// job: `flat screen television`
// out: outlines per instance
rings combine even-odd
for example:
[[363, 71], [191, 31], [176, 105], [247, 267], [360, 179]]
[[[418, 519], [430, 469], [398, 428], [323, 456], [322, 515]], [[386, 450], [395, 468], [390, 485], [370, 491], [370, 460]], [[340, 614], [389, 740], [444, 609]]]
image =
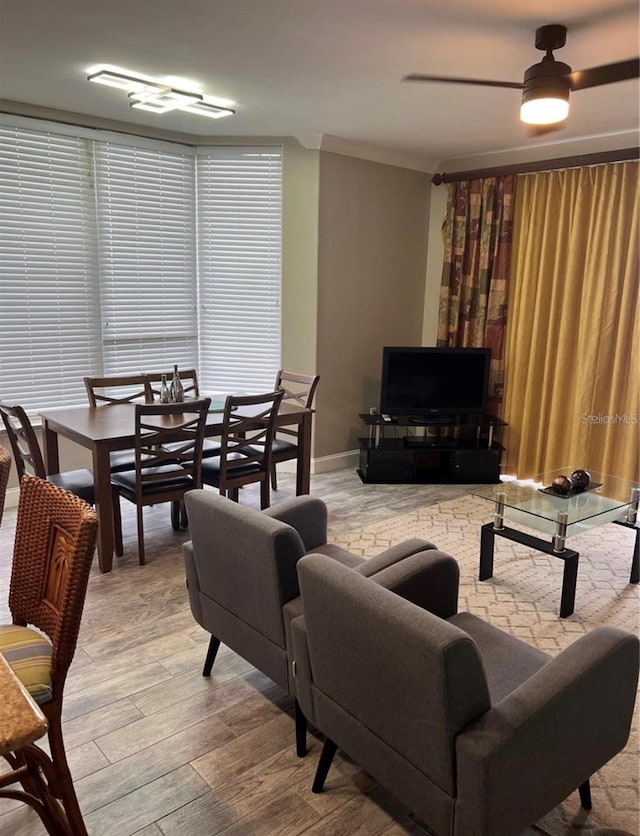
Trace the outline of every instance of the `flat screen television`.
[[428, 423], [465, 414], [478, 414], [484, 412], [487, 394], [491, 348], [387, 347], [383, 347], [380, 408], [381, 413], [393, 416], [412, 416], [417, 423]]

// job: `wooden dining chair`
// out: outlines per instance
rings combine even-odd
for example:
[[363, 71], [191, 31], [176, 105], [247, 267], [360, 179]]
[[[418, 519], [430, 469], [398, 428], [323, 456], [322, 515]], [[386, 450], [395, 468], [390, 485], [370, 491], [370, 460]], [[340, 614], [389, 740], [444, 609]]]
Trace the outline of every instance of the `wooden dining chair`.
[[24, 409], [18, 405], [11, 405], [0, 403], [0, 412], [12, 450], [19, 481], [24, 474], [35, 475], [75, 494], [91, 504], [94, 502], [94, 487], [92, 472], [86, 469], [80, 469], [47, 476], [39, 443], [31, 422]]
[[53, 772], [49, 785], [51, 793], [62, 802], [74, 836], [87, 836], [75, 791], [66, 756], [61, 721], [65, 680], [74, 655], [83, 610], [88, 579], [96, 542], [98, 524], [95, 512], [86, 502], [41, 478], [25, 475], [21, 480], [9, 594], [9, 606], [13, 624], [0, 625], [0, 651], [46, 717]]
[[84, 377], [83, 379], [89, 402], [91, 407], [136, 402], [141, 402], [149, 403], [153, 401], [153, 395], [150, 381], [147, 375], [143, 374], [129, 375], [98, 377]]
[[276, 419], [283, 392], [277, 391], [270, 393], [244, 396], [230, 395], [226, 399], [223, 417], [223, 427], [220, 452], [218, 456], [202, 459], [202, 482], [218, 488], [220, 493], [237, 502], [239, 488], [252, 483], [260, 482], [262, 510], [270, 506], [270, 491], [269, 478], [272, 446]]
[[[287, 403], [311, 409], [319, 379], [319, 375], [305, 375], [283, 370], [279, 370], [276, 377], [275, 388], [283, 391], [282, 403]], [[294, 429], [284, 427], [279, 428], [273, 442], [271, 469], [271, 483], [273, 490], [277, 490], [277, 482], [276, 465], [281, 462], [296, 459], [299, 453], [298, 440], [299, 426]]]
[[1, 524], [6, 497], [7, 488], [11, 465], [11, 454], [6, 448], [0, 445], [0, 524]]
[[[137, 402], [151, 403], [154, 399], [150, 381], [147, 375], [141, 374], [130, 375], [99, 377], [84, 377], [84, 383], [90, 407], [98, 407]], [[124, 470], [132, 470], [135, 466], [135, 455], [133, 450], [115, 451], [110, 454], [110, 469], [112, 473]]]
[[143, 512], [145, 506], [171, 502], [171, 517], [174, 530], [179, 529], [181, 513], [180, 504], [185, 493], [192, 489], [201, 487], [202, 446], [206, 421], [211, 399], [206, 398], [175, 404], [135, 404], [135, 469], [112, 474], [112, 485], [114, 492], [114, 517], [121, 529], [120, 496], [136, 504], [139, 561], [142, 566], [145, 562]]

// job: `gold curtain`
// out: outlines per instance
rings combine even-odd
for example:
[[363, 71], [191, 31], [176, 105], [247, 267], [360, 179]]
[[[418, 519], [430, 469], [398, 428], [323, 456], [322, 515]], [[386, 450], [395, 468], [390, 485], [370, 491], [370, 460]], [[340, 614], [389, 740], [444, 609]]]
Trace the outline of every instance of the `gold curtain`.
[[640, 380], [639, 167], [636, 161], [523, 176], [517, 181], [506, 354], [504, 419], [509, 422], [505, 473], [526, 478], [553, 468], [586, 468], [635, 480], [640, 480]]

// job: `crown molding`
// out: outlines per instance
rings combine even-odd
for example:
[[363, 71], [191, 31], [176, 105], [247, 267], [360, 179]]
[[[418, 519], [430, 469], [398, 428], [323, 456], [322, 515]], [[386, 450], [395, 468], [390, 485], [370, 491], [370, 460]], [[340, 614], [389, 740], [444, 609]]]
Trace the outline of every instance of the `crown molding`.
[[640, 130], [630, 130], [613, 133], [595, 135], [576, 139], [570, 139], [505, 150], [501, 150], [472, 156], [446, 159], [440, 160], [434, 170], [445, 171], [451, 174], [469, 169], [484, 169], [545, 160], [554, 158], [575, 156], [638, 146], [640, 137]]

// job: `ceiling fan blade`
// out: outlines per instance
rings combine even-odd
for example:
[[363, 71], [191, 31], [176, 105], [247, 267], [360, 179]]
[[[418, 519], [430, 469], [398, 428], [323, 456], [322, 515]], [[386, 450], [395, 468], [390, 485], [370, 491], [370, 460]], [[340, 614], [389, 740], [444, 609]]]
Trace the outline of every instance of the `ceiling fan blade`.
[[465, 78], [453, 77], [434, 76], [421, 74], [411, 74], [404, 77], [402, 81], [420, 81], [454, 83], [495, 87], [523, 89], [523, 83], [497, 81]]
[[570, 73], [569, 78], [572, 91], [586, 89], [602, 85], [636, 78], [640, 77], [640, 57], [619, 62]]

